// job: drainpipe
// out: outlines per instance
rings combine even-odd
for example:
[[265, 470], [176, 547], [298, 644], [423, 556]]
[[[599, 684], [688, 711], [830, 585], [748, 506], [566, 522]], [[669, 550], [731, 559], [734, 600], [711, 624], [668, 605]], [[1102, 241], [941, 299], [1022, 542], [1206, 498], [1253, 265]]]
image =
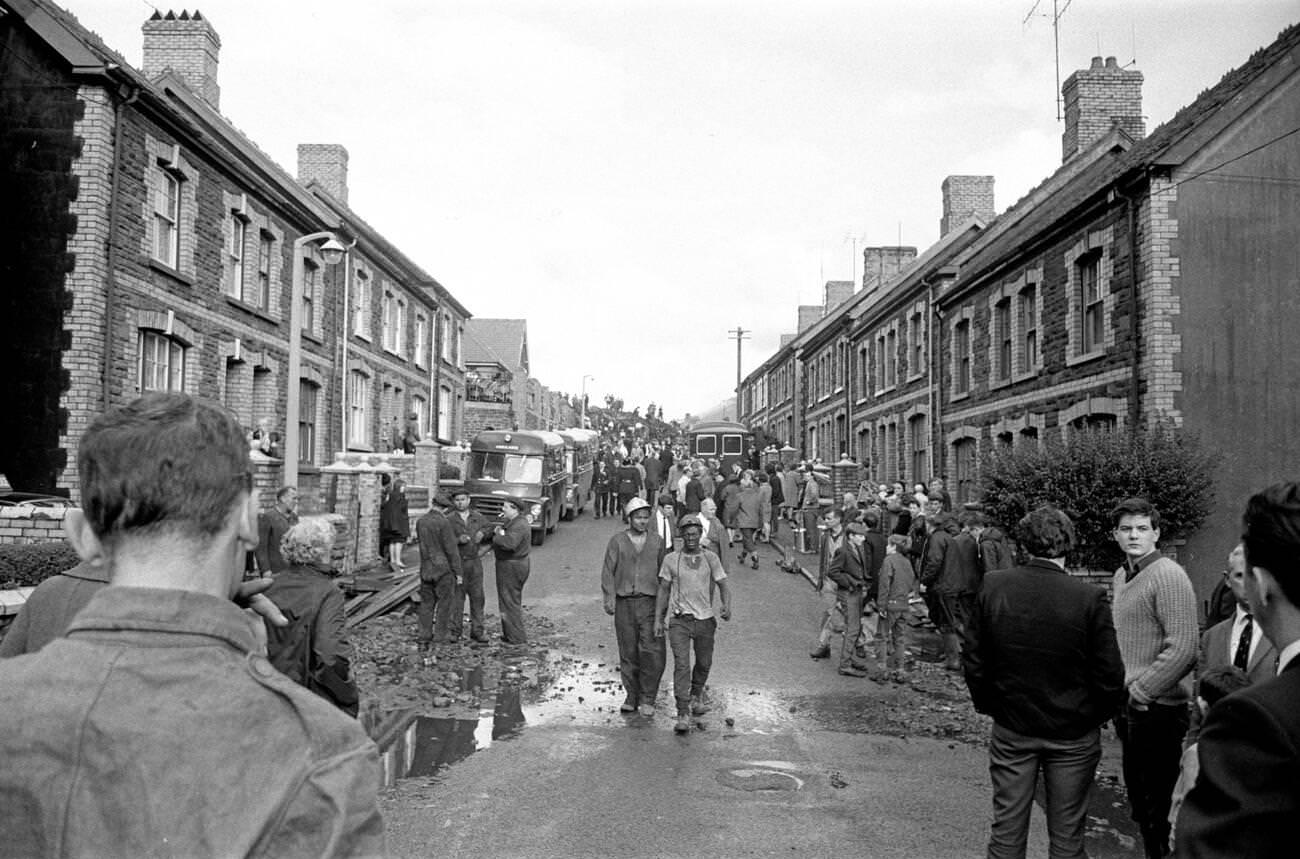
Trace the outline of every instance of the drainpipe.
[[348, 347], [351, 334], [349, 324], [350, 294], [353, 278], [352, 251], [358, 240], [354, 238], [346, 247], [343, 260], [345, 266], [341, 334], [341, 354], [339, 372], [340, 387], [338, 400], [341, 404], [340, 439], [339, 451], [346, 451], [348, 446], [347, 430], [348, 426]]
[[[928, 352], [928, 388], [932, 458], [930, 478], [942, 474], [941, 463], [942, 446], [941, 442], [942, 430], [940, 384], [941, 375], [937, 372], [939, 351], [934, 336], [935, 327], [934, 321], [940, 312], [934, 301], [934, 283], [928, 277], [925, 282], [927, 287], [927, 310], [926, 317]], [[914, 478], [921, 479], [919, 475]]]
[[119, 105], [114, 131], [113, 158], [106, 261], [105, 302], [103, 340], [103, 354], [101, 376], [101, 388], [102, 410], [107, 411], [110, 406], [111, 384], [113, 365], [113, 324], [116, 302], [115, 297], [117, 289], [116, 266], [117, 262], [116, 239], [121, 207], [120, 183], [122, 138], [124, 122], [128, 108], [139, 99], [139, 87], [124, 83], [129, 92]]
[[1137, 240], [1136, 206], [1137, 201], [1135, 196], [1124, 194], [1117, 185], [1112, 191], [1112, 200], [1117, 197], [1124, 200], [1125, 205], [1129, 247], [1130, 280], [1129, 289], [1129, 300], [1131, 335], [1131, 350], [1130, 387], [1128, 409], [1129, 433], [1133, 434], [1138, 431], [1141, 414], [1140, 389], [1141, 375], [1141, 344], [1139, 288], [1139, 271], [1140, 259]]

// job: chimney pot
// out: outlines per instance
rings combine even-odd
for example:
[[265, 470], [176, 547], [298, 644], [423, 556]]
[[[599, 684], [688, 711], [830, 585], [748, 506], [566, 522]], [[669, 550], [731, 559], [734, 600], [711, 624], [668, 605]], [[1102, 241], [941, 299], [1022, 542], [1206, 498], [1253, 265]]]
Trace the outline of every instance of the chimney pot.
[[1106, 58], [1105, 63], [1105, 67], [1108, 69], [1117, 69], [1119, 68], [1116, 57], [1111, 56]]
[[196, 12], [194, 16], [183, 10], [179, 17], [170, 9], [165, 15], [153, 14], [142, 26], [144, 41], [142, 70], [148, 79], [155, 80], [169, 70], [181, 78], [189, 89], [205, 101], [215, 110], [219, 110], [220, 90], [217, 79], [220, 39], [210, 22], [200, 17]]
[[1062, 137], [1062, 161], [1066, 162], [1104, 137], [1117, 125], [1133, 139], [1145, 136], [1145, 123], [1142, 113], [1142, 73], [1135, 69], [1121, 69], [1114, 58], [1093, 57], [1090, 68], [1078, 70], [1070, 75], [1062, 86], [1065, 125]]
[[1102, 56], [1094, 56], [1091, 60], [1090, 68], [1095, 69], [1100, 69], [1104, 67], [1104, 62]]

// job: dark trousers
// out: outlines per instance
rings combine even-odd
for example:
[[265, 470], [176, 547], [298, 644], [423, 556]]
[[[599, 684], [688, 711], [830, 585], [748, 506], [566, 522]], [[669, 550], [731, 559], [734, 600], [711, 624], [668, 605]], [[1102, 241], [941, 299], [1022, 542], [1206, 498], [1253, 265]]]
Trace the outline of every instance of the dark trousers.
[[1021, 859], [1025, 856], [1032, 807], [1040, 768], [1043, 774], [1050, 859], [1086, 859], [1085, 828], [1088, 796], [1101, 755], [1100, 732], [1096, 729], [1074, 740], [1054, 740], [1023, 735], [994, 723], [989, 744], [989, 767], [993, 790], [993, 819], [987, 853], [988, 859]]
[[419, 588], [420, 602], [418, 612], [418, 637], [420, 642], [444, 643], [448, 640], [451, 613], [455, 588], [455, 578], [449, 569], [441, 571], [440, 577], [436, 581], [425, 580], [422, 576]]
[[976, 601], [976, 595], [972, 593], [938, 593], [938, 601], [941, 609], [940, 618], [936, 623], [941, 632], [964, 634], [967, 624], [974, 613]]
[[1133, 819], [1137, 822], [1143, 838], [1146, 856], [1154, 859], [1168, 855], [1170, 827], [1168, 819], [1173, 788], [1180, 772], [1181, 744], [1189, 723], [1189, 715], [1186, 705], [1172, 705], [1150, 704], [1146, 710], [1135, 709], [1130, 702], [1115, 722], [1122, 745], [1122, 767]]
[[596, 516], [604, 516], [613, 515], [616, 507], [616, 496], [614, 492], [599, 489], [596, 493]]
[[639, 497], [635, 494], [619, 493], [617, 497], [617, 514], [626, 521], [626, 508], [628, 503], [632, 498]]
[[467, 598], [470, 606], [470, 626], [471, 636], [476, 639], [485, 638], [484, 623], [485, 600], [482, 562], [479, 557], [462, 558], [463, 583], [455, 587], [450, 623], [450, 636], [457, 639], [463, 635], [464, 607]]
[[[670, 617], [668, 632], [668, 638], [672, 648], [674, 663], [674, 696], [678, 715], [685, 715], [689, 713], [691, 699], [702, 697], [711, 669], [717, 623], [716, 618], [697, 619], [691, 613]], [[691, 653], [694, 648], [694, 665], [692, 668]]]
[[842, 602], [845, 620], [845, 625], [841, 649], [839, 668], [844, 669], [859, 661], [855, 655], [855, 649], [862, 630], [862, 613], [864, 601], [864, 592], [860, 589], [851, 590], [841, 587], [838, 591], [838, 596]]
[[507, 644], [527, 644], [522, 607], [522, 590], [531, 570], [529, 558], [496, 560], [496, 582], [498, 594], [499, 610], [501, 617], [503, 642]]
[[654, 636], [654, 617], [656, 598], [652, 596], [621, 596], [616, 598], [614, 621], [619, 657], [621, 678], [628, 697], [634, 705], [646, 704], [654, 706], [666, 661], [666, 646], [663, 638]]

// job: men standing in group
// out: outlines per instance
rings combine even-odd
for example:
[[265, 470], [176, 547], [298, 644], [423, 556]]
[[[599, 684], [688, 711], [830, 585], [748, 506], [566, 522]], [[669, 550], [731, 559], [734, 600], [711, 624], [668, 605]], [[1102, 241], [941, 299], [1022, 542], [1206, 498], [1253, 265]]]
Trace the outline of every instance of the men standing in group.
[[989, 754], [993, 796], [993, 821], [986, 855], [992, 859], [1022, 859], [1025, 855], [1029, 823], [1040, 767], [1045, 781], [1046, 813], [1051, 857], [1083, 857], [1088, 793], [1101, 755], [1100, 727], [1122, 702], [1124, 672], [1105, 591], [1066, 574], [1063, 561], [1076, 542], [1073, 524], [1065, 514], [1050, 506], [1032, 511], [1019, 522], [1019, 540], [1031, 559], [1022, 567], [988, 574], [965, 629], [964, 672], [975, 710], [993, 717]]
[[462, 486], [454, 489], [450, 494], [454, 510], [448, 517], [455, 535], [461, 563], [461, 584], [457, 586], [452, 602], [453, 606], [450, 622], [450, 639], [459, 639], [463, 632], [465, 602], [468, 597], [470, 614], [470, 639], [481, 644], [487, 641], [484, 618], [485, 600], [482, 562], [479, 553], [479, 548], [489, 530], [485, 517], [471, 506], [470, 492]]
[[[683, 548], [667, 555], [661, 564], [654, 619], [654, 634], [661, 638], [667, 633], [672, 648], [674, 661], [674, 692], [677, 714], [674, 730], [679, 734], [690, 731], [690, 716], [703, 716], [711, 709], [704, 695], [712, 663], [717, 623], [713, 606], [713, 594], [716, 588], [721, 597], [720, 615], [725, 622], [731, 615], [731, 599], [726, 574], [719, 556], [700, 547], [702, 528], [697, 516], [688, 513], [679, 524]], [[691, 659], [693, 648], [694, 666]]]
[[[1251, 683], [1257, 683], [1275, 677], [1278, 653], [1270, 640], [1263, 635], [1258, 621], [1254, 619], [1245, 591], [1245, 554], [1243, 544], [1238, 544], [1228, 556], [1225, 578], [1237, 604], [1234, 615], [1212, 626], [1201, 635], [1195, 674], [1198, 679], [1214, 668], [1233, 666], [1246, 673]], [[1190, 707], [1190, 727], [1183, 746], [1196, 742], [1203, 720], [1201, 709], [1194, 705]]]
[[1300, 483], [1277, 484], [1250, 498], [1243, 519], [1245, 558], [1244, 591], [1253, 618], [1279, 653], [1277, 675], [1222, 699], [1209, 710], [1199, 737], [1200, 769], [1196, 783], [1185, 800], [1176, 826], [1176, 856], [1192, 859], [1247, 857], [1278, 859], [1295, 855], [1295, 833], [1300, 810], [1300, 657]]
[[624, 713], [638, 712], [645, 717], [653, 717], [659, 685], [666, 662], [664, 640], [655, 633], [655, 602], [658, 592], [659, 565], [671, 545], [648, 527], [652, 517], [650, 505], [640, 498], [633, 498], [625, 511], [630, 527], [615, 534], [607, 545], [602, 568], [601, 581], [605, 613], [613, 616], [619, 654], [620, 672], [626, 696], [619, 710]]
[[522, 646], [527, 644], [522, 605], [522, 590], [530, 572], [531, 525], [526, 517], [522, 515], [521, 501], [508, 497], [503, 500], [501, 520], [494, 528], [491, 541], [495, 558], [495, 574], [502, 628], [502, 640], [505, 645]]
[[275, 504], [271, 509], [260, 514], [258, 520], [258, 542], [255, 552], [259, 573], [263, 576], [268, 576], [281, 571], [287, 566], [281, 554], [280, 544], [284, 535], [298, 520], [297, 510], [299, 499], [298, 490], [292, 486], [286, 486], [277, 491]]
[[177, 393], [151, 393], [96, 419], [80, 439], [77, 464], [83, 508], [69, 511], [63, 521], [71, 543], [83, 560], [110, 570], [110, 584], [96, 591], [66, 632], [36, 653], [0, 661], [0, 756], [0, 824], [7, 856], [383, 855], [383, 822], [376, 803], [380, 776], [377, 750], [356, 720], [275, 670], [265, 656], [264, 628], [231, 601], [241, 591], [243, 553], [257, 541], [257, 507], [245, 435], [232, 414], [216, 403]]
[[417, 521], [416, 529], [421, 563], [420, 570], [418, 625], [418, 639], [421, 647], [427, 648], [434, 644], [444, 644], [449, 640], [453, 603], [456, 592], [463, 584], [460, 550], [455, 532], [445, 513], [452, 501], [440, 490], [435, 496], [429, 511]]
[[945, 656], [944, 668], [955, 671], [961, 669], [961, 639], [968, 616], [972, 610], [980, 578], [978, 548], [974, 538], [961, 532], [955, 517], [946, 513], [931, 514], [927, 520], [930, 533], [918, 578], [928, 591], [932, 591], [939, 607], [939, 615], [935, 620], [942, 637]]
[[1158, 511], [1144, 498], [1125, 499], [1112, 512], [1115, 539], [1127, 558], [1113, 579], [1114, 622], [1124, 666], [1127, 702], [1116, 722], [1122, 745], [1124, 777], [1132, 814], [1140, 829], [1148, 859], [1168, 856], [1170, 827], [1168, 821], [1173, 788], [1179, 775], [1182, 743], [1189, 722], [1190, 673], [1196, 658], [1198, 639], [1197, 607], [1193, 586], [1182, 567], [1159, 552], [1160, 522]]

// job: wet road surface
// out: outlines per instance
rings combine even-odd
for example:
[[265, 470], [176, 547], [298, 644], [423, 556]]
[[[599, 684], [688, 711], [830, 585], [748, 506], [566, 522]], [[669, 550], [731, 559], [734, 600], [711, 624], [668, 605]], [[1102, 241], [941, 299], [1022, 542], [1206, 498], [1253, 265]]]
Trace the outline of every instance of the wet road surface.
[[[524, 591], [525, 606], [556, 621], [563, 633], [543, 655], [511, 659], [505, 673], [466, 672], [461, 686], [479, 693], [478, 718], [442, 718], [413, 710], [390, 715], [385, 746], [386, 813], [394, 855], [587, 856], [788, 855], [849, 849], [867, 856], [982, 856], [988, 816], [987, 758], [981, 746], [908, 731], [909, 715], [930, 720], [961, 709], [958, 689], [931, 687], [922, 705], [892, 685], [836, 675], [832, 665], [806, 658], [820, 609], [806, 582], [778, 571], [768, 546], [760, 570], [732, 570], [735, 620], [719, 626], [710, 693], [713, 709], [687, 737], [672, 734], [671, 657], [654, 718], [623, 715], [611, 621], [600, 608], [599, 561], [616, 521], [564, 523], [533, 556], [533, 572]], [[1140, 856], [1118, 785], [1118, 753], [1112, 735], [1089, 811], [1089, 852], [1094, 857]], [[1030, 855], [1047, 852], [1041, 812], [1034, 813]], [[877, 711], [921, 706], [884, 722]], [[489, 584], [488, 609], [496, 604]]]

